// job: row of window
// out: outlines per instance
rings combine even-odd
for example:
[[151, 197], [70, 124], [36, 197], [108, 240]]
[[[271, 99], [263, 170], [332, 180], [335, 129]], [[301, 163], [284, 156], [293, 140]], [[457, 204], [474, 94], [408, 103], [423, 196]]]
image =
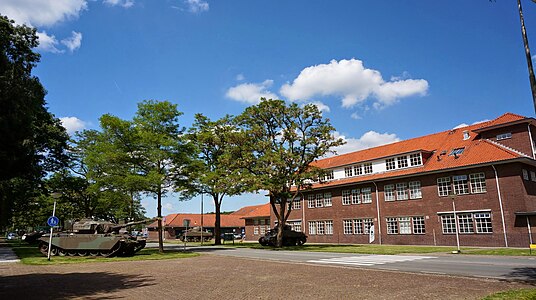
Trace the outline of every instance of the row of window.
[[371, 174], [373, 171], [372, 167], [372, 163], [363, 163], [365, 164], [361, 164], [349, 166], [344, 168], [345, 176], [345, 177], [349, 177], [358, 176], [365, 174]]
[[308, 197], [308, 208], [323, 207], [331, 207], [332, 205], [331, 193], [321, 193], [317, 194], [309, 194]]
[[422, 160], [421, 153], [415, 153], [417, 154], [412, 154], [409, 156], [409, 160], [408, 162], [408, 157], [407, 155], [401, 156], [394, 158], [390, 158], [385, 160], [386, 164], [386, 170], [392, 170], [397, 169], [406, 168], [410, 166], [418, 166], [422, 165]]
[[253, 232], [254, 235], [264, 235], [266, 231], [270, 229], [269, 226], [255, 226]]
[[[456, 214], [458, 221], [458, 232], [463, 234], [476, 233], [493, 233], [492, 224], [491, 213], [487, 212], [476, 212], [474, 213], [458, 213]], [[456, 234], [456, 221], [453, 214], [446, 214], [441, 216], [442, 229], [444, 234]]]
[[438, 192], [439, 196], [448, 196], [452, 194], [458, 195], [462, 195], [472, 193], [486, 193], [486, 186], [485, 177], [484, 173], [476, 173], [474, 174], [470, 174], [469, 177], [466, 175], [457, 175], [450, 177], [443, 177], [437, 179], [437, 184]]
[[372, 203], [372, 190], [369, 186], [369, 188], [356, 189], [348, 190], [343, 190], [342, 193], [342, 204], [345, 205], [355, 204], [368, 203]]
[[[474, 212], [472, 213], [457, 213], [458, 225], [458, 231], [460, 234], [485, 233], [493, 233], [492, 226], [491, 212]], [[393, 235], [398, 234], [425, 234], [425, 216], [405, 216], [401, 217], [386, 217], [387, 230], [387, 234]], [[343, 235], [368, 235], [373, 224], [373, 218], [362, 218], [358, 219], [346, 219], [342, 220], [343, 230]], [[320, 221], [309, 221], [309, 235], [329, 235], [333, 234], [333, 220], [324, 220]], [[456, 224], [453, 214], [443, 214], [441, 217], [442, 230], [443, 234], [456, 234]], [[286, 222], [296, 231], [301, 231], [301, 221]]]
[[395, 184], [389, 184], [384, 186], [384, 191], [385, 201], [405, 200], [410, 199], [418, 199], [422, 198], [421, 185], [420, 181], [410, 181], [408, 189], [408, 183], [404, 182]]
[[[523, 179], [525, 180], [529, 180], [529, 173], [526, 169], [522, 169]], [[536, 172], [532, 171], [530, 171], [530, 179], [531, 181], [535, 181], [536, 183]]]

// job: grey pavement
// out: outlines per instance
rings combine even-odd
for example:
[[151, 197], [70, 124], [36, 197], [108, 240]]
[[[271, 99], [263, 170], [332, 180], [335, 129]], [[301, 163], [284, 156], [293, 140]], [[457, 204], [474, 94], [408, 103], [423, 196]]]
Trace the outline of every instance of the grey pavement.
[[[398, 255], [375, 255], [344, 253], [311, 252], [299, 251], [287, 251], [281, 250], [275, 251], [259, 249], [241, 248], [235, 248], [220, 246], [206, 246], [202, 247], [186, 247], [191, 251], [254, 259], [305, 264], [321, 265], [334, 267], [357, 268], [365, 268], [431, 274], [477, 277], [513, 281], [523, 281], [536, 283], [536, 257], [485, 256], [473, 255], [454, 254]], [[172, 244], [165, 244], [166, 248], [184, 249], [184, 245]], [[149, 243], [147, 247], [157, 247], [157, 243]]]
[[0, 263], [9, 263], [18, 262], [19, 260], [11, 248], [7, 247], [0, 247]]

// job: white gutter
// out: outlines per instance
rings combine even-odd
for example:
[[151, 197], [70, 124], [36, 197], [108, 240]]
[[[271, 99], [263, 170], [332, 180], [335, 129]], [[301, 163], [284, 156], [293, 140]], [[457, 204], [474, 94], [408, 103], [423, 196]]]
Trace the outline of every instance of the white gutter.
[[375, 186], [376, 192], [375, 190], [376, 197], [377, 215], [378, 222], [377, 223], [378, 227], [379, 241], [380, 246], [382, 244], [382, 240], [381, 223], [380, 215], [379, 198], [379, 193], [378, 188], [375, 182], [374, 181], [372, 182]]
[[532, 152], [532, 158], [535, 159], [536, 159], [535, 154], [534, 142], [533, 142], [530, 126], [530, 122], [528, 125], [528, 130], [529, 136]]
[[505, 223], [504, 212], [503, 207], [502, 200], [499, 183], [497, 170], [496, 169], [494, 165], [491, 165], [494, 171], [495, 175], [496, 184], [497, 188], [497, 192], [499, 201], [501, 214], [502, 224], [504, 236], [505, 243], [505, 247], [508, 247], [507, 232], [506, 233]]

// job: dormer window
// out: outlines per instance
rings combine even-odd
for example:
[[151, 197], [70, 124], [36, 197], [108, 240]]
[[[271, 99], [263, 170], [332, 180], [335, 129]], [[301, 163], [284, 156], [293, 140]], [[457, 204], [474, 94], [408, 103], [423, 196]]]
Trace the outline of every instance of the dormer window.
[[497, 142], [499, 140], [509, 139], [512, 138], [512, 134], [509, 132], [510, 133], [505, 133], [497, 135], [496, 138]]
[[470, 137], [469, 131], [465, 130], [467, 131], [463, 131], [463, 140], [468, 140]]
[[373, 173], [372, 164], [373, 163], [367, 163], [363, 165], [364, 167], [364, 172], [365, 174], [369, 174]]
[[395, 159], [393, 158], [389, 158], [391, 159], [386, 159], [386, 170], [394, 170], [396, 167], [395, 163]]
[[411, 166], [417, 166], [422, 165], [422, 160], [421, 153], [410, 154], [410, 162]]
[[398, 168], [404, 168], [408, 167], [408, 165], [407, 156], [401, 156], [397, 157], [397, 160]]

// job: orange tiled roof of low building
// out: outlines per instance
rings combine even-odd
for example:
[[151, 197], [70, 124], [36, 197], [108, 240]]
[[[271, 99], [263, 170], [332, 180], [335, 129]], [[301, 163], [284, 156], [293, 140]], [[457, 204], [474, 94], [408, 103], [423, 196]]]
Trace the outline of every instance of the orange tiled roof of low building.
[[[421, 166], [409, 168], [340, 179], [314, 184], [312, 188], [318, 188], [349, 183], [377, 180], [385, 178], [403, 176], [469, 166], [510, 160], [525, 157], [524, 155], [485, 139], [480, 139], [476, 131], [480, 129], [525, 120], [534, 120], [510, 113], [506, 113], [494, 120], [454, 129], [398, 142], [315, 161], [312, 165], [326, 169], [361, 163], [412, 152], [421, 152], [433, 153], [431, 157]], [[464, 153], [456, 157], [448, 154], [453, 150], [458, 148], [464, 148]], [[464, 141], [463, 137], [463, 131], [469, 132], [470, 138]]]
[[[165, 222], [162, 223], [167, 227], [183, 227], [183, 223], [185, 219], [190, 219], [190, 227], [201, 226], [201, 214], [170, 214], [165, 217]], [[240, 215], [223, 215], [222, 213], [220, 221], [221, 227], [244, 227], [244, 221]], [[213, 227], [215, 222], [215, 214], [203, 214], [203, 225], [207, 227]], [[156, 227], [158, 222], [154, 222], [147, 226], [150, 227]]]
[[255, 206], [255, 209], [248, 214], [243, 216], [242, 215], [242, 219], [250, 218], [263, 217], [269, 217], [270, 215], [270, 203], [265, 203], [267, 204], [259, 205]]

